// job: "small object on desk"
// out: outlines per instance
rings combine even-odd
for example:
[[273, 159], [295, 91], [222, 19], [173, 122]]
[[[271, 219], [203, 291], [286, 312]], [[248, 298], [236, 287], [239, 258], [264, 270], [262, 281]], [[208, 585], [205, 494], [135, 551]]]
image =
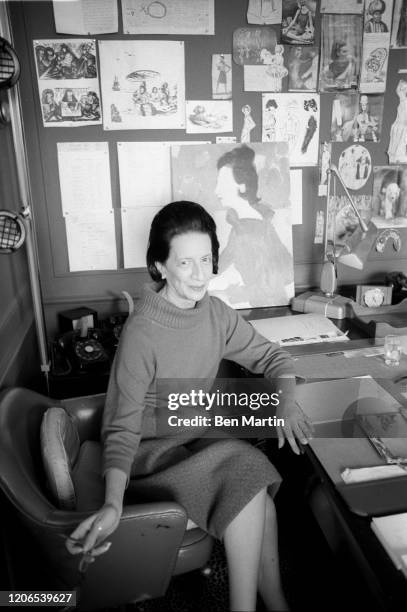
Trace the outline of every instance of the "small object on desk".
[[387, 464], [396, 464], [400, 466], [407, 463], [407, 422], [402, 415], [400, 409], [396, 412], [391, 412], [357, 415], [356, 418], [359, 425], [379, 455], [385, 460]]
[[389, 366], [399, 366], [402, 351], [401, 341], [398, 335], [390, 334], [385, 336], [384, 347], [384, 356], [385, 364]]
[[386, 305], [390, 305], [392, 300], [392, 286], [370, 285], [357, 285], [356, 292], [356, 300], [357, 304], [370, 308], [375, 308]]
[[407, 578], [407, 512], [372, 518], [371, 527], [380, 542], [393, 562], [397, 569], [401, 570]]
[[346, 484], [349, 484], [374, 480], [379, 480], [387, 478], [390, 478], [407, 475], [406, 469], [396, 463], [395, 465], [382, 465], [358, 468], [345, 468], [341, 473], [341, 477]]
[[337, 341], [348, 341], [347, 333], [342, 332], [334, 323], [324, 316], [319, 314], [305, 314], [286, 317], [273, 317], [265, 319], [258, 319], [250, 320], [250, 322], [255, 329], [268, 340], [276, 342], [283, 346], [287, 346]]
[[293, 311], [305, 313], [312, 313], [321, 314], [325, 316], [340, 320], [351, 316], [352, 311], [350, 308], [350, 304], [353, 300], [349, 298], [338, 295], [327, 296], [323, 293], [317, 293], [309, 291], [293, 298], [290, 304]]
[[352, 321], [367, 332], [369, 336], [377, 338], [383, 338], [388, 334], [396, 334], [400, 335], [407, 334], [407, 298], [397, 304], [393, 305], [385, 305], [372, 308], [358, 304], [353, 301], [349, 302], [349, 307], [351, 310]]

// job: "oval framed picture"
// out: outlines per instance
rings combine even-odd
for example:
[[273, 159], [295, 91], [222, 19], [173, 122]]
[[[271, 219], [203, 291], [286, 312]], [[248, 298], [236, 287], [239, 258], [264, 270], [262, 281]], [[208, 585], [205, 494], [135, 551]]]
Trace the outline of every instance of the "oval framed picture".
[[341, 176], [346, 186], [350, 189], [357, 190], [363, 187], [367, 181], [371, 173], [372, 167], [371, 157], [369, 151], [363, 146], [355, 144], [349, 147], [342, 152], [339, 158], [338, 167]]

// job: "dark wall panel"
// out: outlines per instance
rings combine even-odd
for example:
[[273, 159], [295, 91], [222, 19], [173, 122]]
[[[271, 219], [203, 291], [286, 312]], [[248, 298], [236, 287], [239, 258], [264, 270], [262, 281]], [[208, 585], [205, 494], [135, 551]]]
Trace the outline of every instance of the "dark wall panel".
[[[96, 306], [101, 314], [119, 309], [120, 292], [125, 289], [135, 296], [148, 277], [144, 269], [100, 272], [69, 272], [65, 229], [62, 214], [57, 161], [57, 142], [88, 141], [107, 141], [109, 145], [113, 202], [118, 239], [120, 235], [120, 203], [116, 143], [123, 140], [196, 140], [200, 135], [187, 135], [183, 130], [136, 130], [104, 132], [102, 126], [88, 126], [77, 128], [43, 127], [32, 46], [32, 40], [43, 38], [67, 38], [55, 33], [52, 2], [11, 2], [10, 7], [16, 46], [22, 62], [21, 88], [23, 103], [23, 113], [29, 154], [30, 172], [35, 208], [34, 212], [40, 252], [41, 278], [48, 329], [54, 331], [57, 311], [71, 306], [84, 304]], [[211, 99], [211, 57], [213, 53], [232, 52], [232, 36], [235, 29], [246, 25], [247, 0], [215, 0], [215, 36], [129, 36], [122, 33], [119, 13], [119, 33], [96, 36], [99, 40], [164, 39], [185, 40], [186, 99]], [[321, 245], [313, 245], [316, 212], [326, 206], [325, 198], [317, 197], [318, 167], [303, 169], [303, 224], [293, 228], [295, 278], [297, 291], [318, 284], [322, 253]], [[367, 143], [374, 165], [386, 164], [390, 126], [394, 120], [398, 103], [395, 89], [399, 76], [397, 71], [405, 62], [405, 50], [395, 50], [390, 53], [388, 84], [385, 100], [385, 112], [381, 143]], [[359, 272], [340, 266], [339, 271], [341, 283], [382, 280], [385, 270], [406, 268], [407, 248], [403, 243], [402, 252], [396, 255], [389, 245], [382, 256], [373, 251], [364, 270]], [[241, 106], [247, 103], [251, 105], [257, 125], [252, 134], [252, 141], [261, 140], [261, 92], [243, 92], [243, 69], [233, 64], [234, 135], [239, 139], [242, 122]], [[320, 140], [329, 139], [333, 94], [321, 94], [321, 125]], [[339, 153], [351, 143], [334, 143], [333, 161], [337, 162]], [[356, 193], [371, 193], [373, 181], [371, 177], [365, 187]], [[119, 239], [118, 261], [122, 261]]]

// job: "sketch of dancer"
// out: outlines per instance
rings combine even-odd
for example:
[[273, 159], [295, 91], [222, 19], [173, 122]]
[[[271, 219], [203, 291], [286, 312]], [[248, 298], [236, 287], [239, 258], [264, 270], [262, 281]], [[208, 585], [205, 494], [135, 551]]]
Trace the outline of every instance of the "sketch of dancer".
[[250, 105], [244, 105], [242, 108], [242, 112], [244, 116], [243, 126], [241, 134], [241, 142], [246, 143], [250, 142], [250, 134], [256, 125], [251, 115], [251, 109]]
[[276, 113], [278, 106], [276, 100], [270, 98], [265, 105], [264, 124], [264, 133], [266, 141], [276, 141], [276, 128], [277, 120]]
[[288, 142], [289, 149], [290, 155], [295, 148], [296, 143], [298, 138], [300, 123], [298, 117], [298, 104], [295, 100], [291, 100], [287, 106], [287, 113], [285, 125], [285, 130], [286, 138]]

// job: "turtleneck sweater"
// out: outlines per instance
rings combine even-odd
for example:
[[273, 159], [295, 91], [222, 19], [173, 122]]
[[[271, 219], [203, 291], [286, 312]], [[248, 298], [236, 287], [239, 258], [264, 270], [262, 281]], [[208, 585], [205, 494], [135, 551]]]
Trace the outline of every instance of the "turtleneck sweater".
[[262, 374], [281, 390], [280, 403], [293, 401], [295, 384], [293, 363], [289, 354], [277, 345], [268, 341], [255, 331], [253, 327], [235, 311], [218, 298], [207, 294], [192, 309], [182, 309], [169, 302], [158, 292], [162, 285], [152, 283], [144, 289], [125, 325], [111, 371], [103, 418], [102, 437], [104, 444], [104, 472], [111, 468], [119, 468], [129, 477], [141, 438], [157, 438], [157, 406], [165, 397], [165, 385], [156, 383], [161, 380], [182, 381], [203, 379], [207, 382], [215, 379], [222, 358], [233, 361], [255, 374]]

